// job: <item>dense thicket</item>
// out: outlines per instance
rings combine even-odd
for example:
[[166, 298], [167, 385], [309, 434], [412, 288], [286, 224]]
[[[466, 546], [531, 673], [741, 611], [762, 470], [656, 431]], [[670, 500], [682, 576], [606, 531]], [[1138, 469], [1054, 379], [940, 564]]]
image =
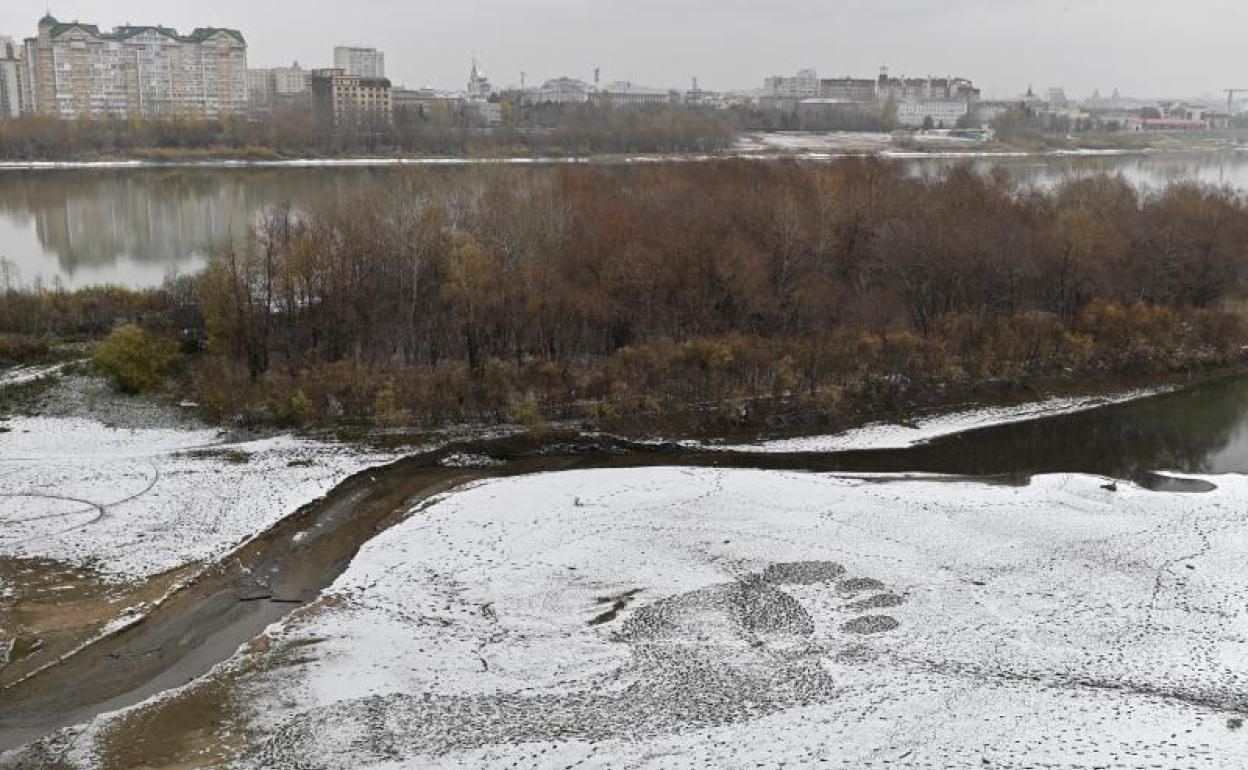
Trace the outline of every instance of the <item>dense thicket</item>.
[[0, 158], [33, 160], [104, 156], [130, 156], [160, 159], [208, 154], [247, 158], [364, 153], [395, 153], [449, 155], [715, 152], [730, 147], [737, 133], [727, 116], [715, 110], [671, 105], [612, 108], [554, 105], [542, 108], [506, 109], [504, 127], [488, 130], [474, 126], [469, 114], [437, 111], [426, 116], [417, 112], [398, 111], [393, 124], [372, 123], [335, 129], [319, 123], [309, 109], [285, 108], [268, 115], [211, 120], [150, 120], [96, 119], [64, 120], [36, 115], [0, 121]]
[[389, 423], [569, 415], [638, 416], [701, 408], [744, 415], [761, 400], [796, 402], [815, 410], [876, 408], [904, 397], [991, 382], [1022, 383], [1056, 375], [1147, 374], [1239, 361], [1246, 336], [1230, 304], [1240, 297], [1248, 261], [1248, 205], [1231, 192], [1186, 184], [1144, 196], [1118, 177], [1077, 178], [1049, 192], [1018, 191], [1000, 177], [957, 168], [941, 179], [911, 178], [895, 165], [865, 160], [823, 165], [737, 162], [548, 169], [494, 167], [449, 174], [414, 172], [393, 189], [336, 209], [310, 212], [269, 211], [246, 246], [215, 257], [203, 275], [166, 296], [170, 314], [202, 321], [210, 344], [194, 378], [197, 397], [217, 416], [300, 422], [328, 418], [371, 419]]

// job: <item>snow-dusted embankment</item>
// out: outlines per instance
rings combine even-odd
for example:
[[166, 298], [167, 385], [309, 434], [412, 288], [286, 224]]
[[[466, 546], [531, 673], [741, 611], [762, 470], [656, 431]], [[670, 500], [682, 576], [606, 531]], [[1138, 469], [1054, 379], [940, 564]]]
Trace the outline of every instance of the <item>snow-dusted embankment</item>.
[[906, 424], [881, 422], [874, 423], [837, 434], [760, 441], [752, 444], [712, 445], [715, 449], [771, 453], [826, 452], [906, 448], [941, 437], [983, 428], [1073, 413], [1161, 394], [1171, 390], [1165, 387], [1122, 392], [1108, 396], [1067, 398], [1057, 397], [1011, 406], [971, 408], [918, 419]]
[[227, 444], [215, 430], [116, 429], [88, 419], [23, 417], [4, 422], [0, 437], [0, 557], [42, 557], [75, 564], [89, 564], [109, 579], [140, 579], [193, 562], [212, 559], [265, 530], [306, 503], [318, 499], [351, 474], [393, 458], [337, 445], [287, 437]]
[[[448, 496], [367, 544], [317, 612], [301, 614], [270, 630], [276, 664], [269, 674], [245, 675], [240, 690], [251, 701], [249, 762], [255, 767], [535, 767], [630, 768], [757, 767], [1241, 767], [1248, 763], [1248, 745], [1227, 723], [1246, 698], [1248, 551], [1248, 480], [1217, 476], [1217, 490], [1204, 496], [1157, 493], [1081, 475], [1040, 476], [1025, 488], [929, 479], [887, 484], [828, 475], [711, 469], [650, 468], [567, 472], [490, 481]], [[296, 648], [300, 666], [281, 665]]]

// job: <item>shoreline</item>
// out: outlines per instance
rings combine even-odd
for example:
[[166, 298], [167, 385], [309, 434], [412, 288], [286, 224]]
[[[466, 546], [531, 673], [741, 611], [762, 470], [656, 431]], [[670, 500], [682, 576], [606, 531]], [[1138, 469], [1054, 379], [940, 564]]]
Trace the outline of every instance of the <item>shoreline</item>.
[[[66, 714], [77, 722], [166, 695], [234, 658], [262, 635], [264, 628], [322, 597], [324, 591], [353, 560], [352, 554], [400, 521], [417, 500], [440, 499], [486, 478], [515, 477], [577, 469], [707, 468], [826, 473], [843, 478], [869, 474], [867, 466], [888, 470], [878, 457], [851, 458], [842, 450], [772, 452], [656, 441], [648, 442], [584, 432], [551, 430], [547, 435], [515, 434], [490, 439], [475, 431], [459, 442], [453, 440], [360, 469], [316, 500], [292, 512], [278, 512], [271, 524], [197, 570], [135, 616], [131, 606], [125, 623], [111, 622], [107, 629], [70, 653], [3, 688], [11, 704], [0, 712], [6, 748], [14, 748], [46, 732], [38, 725], [47, 718], [64, 726]], [[1011, 486], [1008, 478], [939, 473], [940, 479]], [[1008, 412], [986, 408], [971, 413], [987, 416], [973, 428], [1010, 423]], [[124, 653], [135, 646], [166, 649], [159, 659], [137, 659]], [[1119, 392], [1117, 402], [1157, 394], [1156, 390]], [[64, 686], [69, 680], [94, 682], [90, 689]], [[164, 643], [176, 638], [185, 640], [171, 648]], [[905, 448], [895, 458], [905, 466]], [[115, 661], [131, 661], [122, 672]]]
[[1118, 157], [1139, 155], [1239, 153], [1248, 148], [1192, 146], [1172, 148], [1147, 147], [1135, 148], [1065, 148], [1036, 150], [1014, 149], [908, 149], [900, 147], [886, 147], [874, 149], [742, 150], [714, 153], [608, 155], [461, 156], [418, 156], [314, 157], [272, 159], [212, 158], [156, 160], [139, 158], [123, 158], [88, 160], [0, 160], [0, 171], [113, 170], [140, 169], [261, 169], [407, 167], [524, 166], [622, 165], [652, 163], [701, 163], [750, 160], [767, 162], [796, 161], [814, 162], [872, 158], [884, 160], [989, 160], [993, 159]]

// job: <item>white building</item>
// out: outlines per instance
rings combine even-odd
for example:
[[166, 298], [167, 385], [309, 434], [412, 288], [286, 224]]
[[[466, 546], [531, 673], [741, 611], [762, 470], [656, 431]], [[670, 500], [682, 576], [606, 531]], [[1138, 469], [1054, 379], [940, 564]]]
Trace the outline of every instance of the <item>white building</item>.
[[534, 103], [557, 104], [579, 104], [587, 102], [589, 98], [590, 88], [584, 81], [567, 77], [560, 77], [547, 81], [529, 97]]
[[384, 53], [375, 48], [354, 46], [337, 46], [334, 50], [334, 68], [343, 70], [346, 74], [363, 78], [377, 79], [385, 77], [385, 68]]
[[922, 127], [930, 119], [932, 127], [945, 128], [953, 128], [968, 113], [970, 106], [966, 100], [958, 99], [907, 99], [897, 104], [897, 120], [903, 127]]
[[30, 109], [66, 118], [81, 116], [192, 116], [213, 117], [226, 113], [241, 113], [247, 108], [246, 43], [240, 31], [220, 28], [197, 28], [186, 36], [164, 26], [125, 25], [103, 33], [96, 25], [77, 22], [61, 23], [49, 15], [38, 23], [38, 37], [26, 39], [27, 72], [30, 76]]
[[599, 91], [597, 95], [602, 103], [612, 106], [628, 106], [670, 103], [678, 99], [678, 95], [674, 98], [673, 93], [667, 90], [640, 86], [627, 81], [616, 81], [608, 84]]
[[8, 37], [0, 37], [0, 118], [18, 117], [27, 107], [26, 78], [21, 47]]
[[277, 67], [270, 70], [272, 78], [274, 94], [279, 97], [307, 93], [310, 89], [311, 75], [310, 71], [302, 69], [296, 60], [291, 67]]
[[265, 111], [277, 106], [285, 106], [309, 98], [311, 85], [311, 72], [301, 68], [297, 61], [289, 67], [251, 69], [247, 71], [249, 106], [254, 110]]
[[783, 99], [795, 99], [799, 100], [819, 97], [821, 86], [817, 71], [813, 69], [802, 69], [794, 76], [772, 76], [764, 79], [764, 88], [767, 96]]

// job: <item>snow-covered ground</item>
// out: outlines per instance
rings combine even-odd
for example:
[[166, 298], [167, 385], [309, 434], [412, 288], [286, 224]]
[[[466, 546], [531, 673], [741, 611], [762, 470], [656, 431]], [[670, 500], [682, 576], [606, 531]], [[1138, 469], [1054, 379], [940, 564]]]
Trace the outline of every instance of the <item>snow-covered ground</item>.
[[56, 364], [21, 366], [0, 371], [0, 388], [24, 384], [46, 377], [55, 375], [69, 365], [65, 363]]
[[20, 417], [0, 423], [7, 430], [0, 433], [0, 556], [45, 558], [92, 566], [107, 579], [141, 579], [189, 563], [218, 557], [238, 544], [262, 532], [303, 505], [321, 497], [349, 475], [392, 458], [343, 446], [287, 437], [228, 444], [215, 429], [124, 429], [109, 427], [95, 420], [74, 418]]
[[753, 444], [713, 445], [715, 449], [770, 453], [825, 452], [906, 448], [940, 437], [997, 425], [1021, 422], [1077, 412], [1168, 392], [1168, 389], [1148, 389], [1123, 392], [1109, 396], [1075, 398], [1057, 397], [1012, 406], [972, 408], [918, 419], [907, 424], [891, 423], [874, 423], [837, 434], [762, 441]]
[[255, 767], [449, 768], [1102, 767], [1248, 767], [1248, 742], [1236, 722], [1248, 696], [1248, 570], [1248, 480], [1238, 476], [1210, 477], [1218, 490], [1200, 495], [1160, 493], [1080, 475], [1041, 476], [1024, 488], [928, 478], [893, 483], [817, 474], [712, 469], [650, 468], [566, 472], [487, 481], [445, 497], [368, 543], [319, 607], [274, 626], [271, 669], [241, 680]]

